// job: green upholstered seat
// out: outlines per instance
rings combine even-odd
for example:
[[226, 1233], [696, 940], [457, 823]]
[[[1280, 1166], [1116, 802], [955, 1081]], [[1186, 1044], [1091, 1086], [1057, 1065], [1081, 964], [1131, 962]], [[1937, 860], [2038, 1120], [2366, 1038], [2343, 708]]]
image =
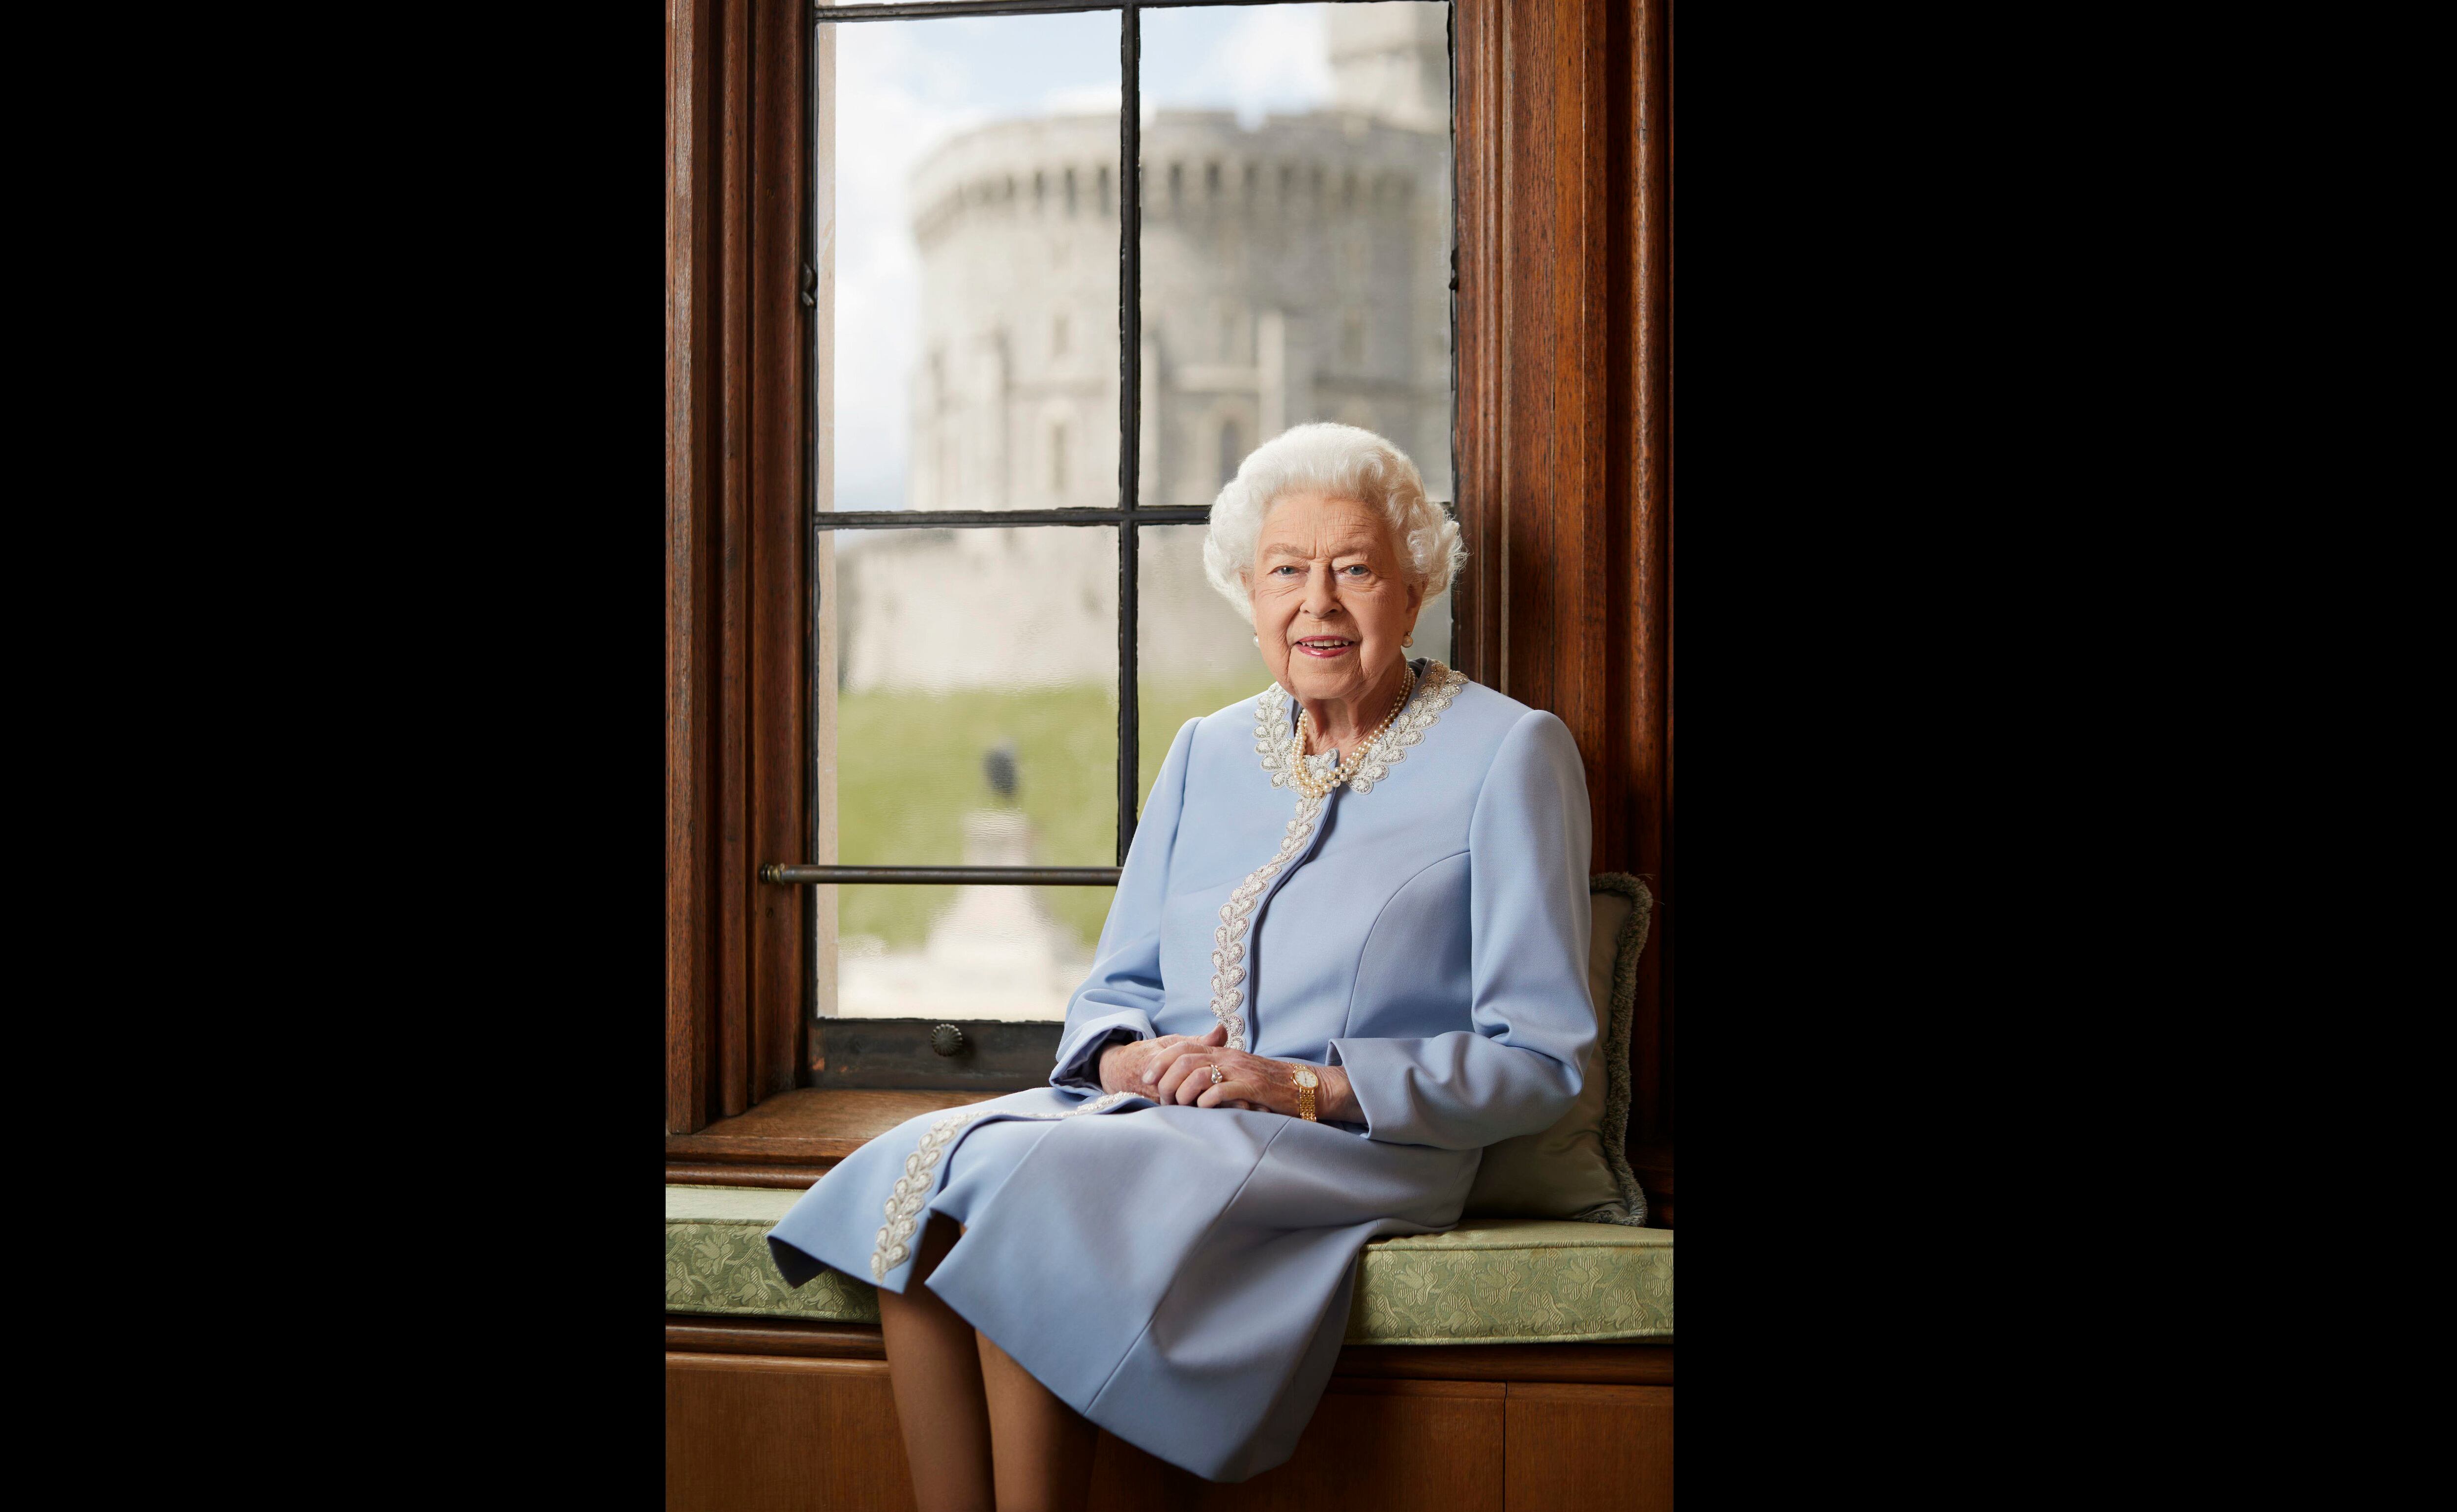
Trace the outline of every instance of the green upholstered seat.
[[[1447, 1233], [1377, 1239], [1365, 1250], [1346, 1341], [1358, 1344], [1670, 1342], [1673, 1336], [1672, 1231], [1587, 1222], [1471, 1219]], [[667, 1187], [666, 1302], [667, 1312], [875, 1324], [878, 1317], [872, 1286], [829, 1271], [798, 1290], [789, 1289], [774, 1268], [763, 1235], [800, 1195], [784, 1190], [671, 1186]]]

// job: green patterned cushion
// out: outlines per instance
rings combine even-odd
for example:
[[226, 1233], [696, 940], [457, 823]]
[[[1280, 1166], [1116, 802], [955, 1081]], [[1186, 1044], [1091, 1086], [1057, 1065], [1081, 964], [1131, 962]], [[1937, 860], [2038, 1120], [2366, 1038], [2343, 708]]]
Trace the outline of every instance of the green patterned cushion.
[[[1361, 1345], [1672, 1340], [1672, 1231], [1564, 1221], [1469, 1220], [1447, 1233], [1381, 1239], [1366, 1247], [1346, 1340]], [[798, 1290], [789, 1289], [774, 1268], [763, 1235], [800, 1195], [793, 1191], [671, 1186], [667, 1187], [666, 1308], [668, 1312], [780, 1317], [867, 1324], [878, 1321], [874, 1289], [830, 1270]]]

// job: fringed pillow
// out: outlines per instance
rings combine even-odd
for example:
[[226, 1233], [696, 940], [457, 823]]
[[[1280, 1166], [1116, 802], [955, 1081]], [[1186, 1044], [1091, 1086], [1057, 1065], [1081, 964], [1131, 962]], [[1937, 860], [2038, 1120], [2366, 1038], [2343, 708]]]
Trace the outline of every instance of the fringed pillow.
[[1600, 1029], [1598, 1048], [1588, 1061], [1580, 1095], [1569, 1113], [1552, 1129], [1488, 1146], [1467, 1201], [1464, 1216], [1569, 1219], [1640, 1226], [1646, 1220], [1646, 1197], [1627, 1160], [1624, 1145], [1630, 1103], [1629, 1046], [1637, 964], [1651, 924], [1652, 896], [1642, 881], [1626, 873], [1591, 876], [1592, 932], [1589, 984]]

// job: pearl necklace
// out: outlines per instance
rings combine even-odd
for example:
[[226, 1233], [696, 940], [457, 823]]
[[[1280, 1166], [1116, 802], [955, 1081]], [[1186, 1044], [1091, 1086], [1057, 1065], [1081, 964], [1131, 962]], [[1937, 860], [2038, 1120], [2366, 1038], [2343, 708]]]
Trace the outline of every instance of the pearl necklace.
[[1411, 666], [1404, 669], [1402, 685], [1392, 708], [1380, 723], [1354, 744], [1350, 755], [1326, 777], [1313, 777], [1305, 755], [1305, 711], [1301, 702], [1296, 714], [1291, 743], [1290, 777], [1298, 790], [1310, 798], [1320, 799], [1353, 777], [1372, 749], [1405, 706], [1414, 687], [1415, 675]]

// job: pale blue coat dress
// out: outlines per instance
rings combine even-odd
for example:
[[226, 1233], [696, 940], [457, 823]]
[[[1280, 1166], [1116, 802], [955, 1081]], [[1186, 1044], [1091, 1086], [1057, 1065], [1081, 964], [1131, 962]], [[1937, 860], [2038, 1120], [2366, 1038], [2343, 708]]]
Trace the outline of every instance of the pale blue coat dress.
[[[1211, 1481], [1239, 1481], [1288, 1460], [1332, 1373], [1349, 1314], [1354, 1260], [1372, 1236], [1436, 1231], [1456, 1222], [1486, 1144], [1553, 1126], [1575, 1101], [1597, 1030], [1586, 984], [1590, 815], [1580, 755], [1560, 720], [1422, 661], [1415, 692], [1348, 786], [1310, 801], [1290, 782], [1291, 699], [1278, 687], [1182, 728], [1147, 798], [1087, 981], [1071, 1001], [1050, 1086], [914, 1120], [872, 1141], [825, 1175], [767, 1235], [779, 1271], [797, 1287], [827, 1266], [902, 1293], [928, 1212], [967, 1226], [927, 1285], [1059, 1398], [1117, 1437]], [[1099, 1089], [1091, 1052], [1111, 1035], [1203, 1034], [1224, 1022], [1233, 1044], [1272, 1058], [1346, 1067], [1364, 1124], [1310, 1123], [1277, 1113], [1171, 1106]]]

